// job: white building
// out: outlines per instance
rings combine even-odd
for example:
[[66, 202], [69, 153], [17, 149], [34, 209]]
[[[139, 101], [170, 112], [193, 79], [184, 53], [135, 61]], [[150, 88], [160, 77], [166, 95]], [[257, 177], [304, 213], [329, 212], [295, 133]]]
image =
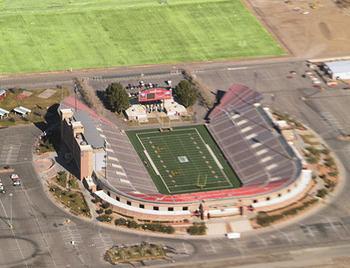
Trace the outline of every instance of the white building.
[[332, 79], [340, 79], [345, 80], [350, 79], [350, 60], [345, 60], [343, 61], [339, 61], [325, 62], [325, 68], [328, 69], [327, 71], [329, 75], [330, 75]]
[[133, 105], [125, 111], [127, 116], [127, 119], [130, 120], [147, 120], [146, 110], [145, 106], [144, 106], [140, 104], [135, 104]]
[[187, 115], [187, 111], [185, 107], [182, 105], [176, 102], [172, 99], [168, 99], [170, 100], [164, 100], [164, 105], [167, 115], [172, 116], [174, 115], [185, 116]]
[[20, 106], [15, 108], [12, 110], [16, 113], [21, 115], [22, 116], [23, 116], [27, 114], [31, 113], [31, 110], [26, 108], [22, 106]]

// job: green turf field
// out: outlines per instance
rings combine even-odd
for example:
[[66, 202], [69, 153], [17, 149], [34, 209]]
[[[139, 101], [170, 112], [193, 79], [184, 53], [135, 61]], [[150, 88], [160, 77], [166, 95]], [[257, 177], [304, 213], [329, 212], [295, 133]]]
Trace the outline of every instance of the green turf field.
[[272, 56], [285, 54], [281, 48], [248, 10], [240, 0], [168, 0], [163, 2], [154, 0], [27, 0], [0, 0], [0, 74], [11, 73], [61, 70], [128, 65], [136, 65], [235, 58]]
[[235, 188], [240, 187], [240, 182], [231, 167], [225, 160], [211, 136], [203, 125], [187, 127], [178, 127], [171, 131], [160, 132], [158, 129], [147, 130], [127, 131], [127, 134], [156, 185], [159, 191], [164, 194], [175, 194]]

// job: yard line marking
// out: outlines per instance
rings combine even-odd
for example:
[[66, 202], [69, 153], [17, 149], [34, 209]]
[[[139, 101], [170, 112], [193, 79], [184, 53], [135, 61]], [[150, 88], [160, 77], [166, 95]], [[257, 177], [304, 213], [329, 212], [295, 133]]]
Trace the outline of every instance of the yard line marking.
[[[180, 193], [188, 191], [188, 189], [182, 190], [186, 186], [193, 186], [190, 188], [198, 188], [196, 182], [188, 184], [187, 177], [196, 177], [196, 179], [201, 172], [202, 175], [208, 174], [208, 181], [209, 187], [206, 187], [206, 190], [214, 190], [221, 189], [224, 187], [232, 187], [232, 183], [226, 175], [218, 157], [215, 154], [212, 148], [204, 140], [202, 136], [196, 128], [187, 128], [186, 130], [174, 130], [174, 135], [169, 136], [160, 134], [159, 131], [141, 132], [135, 134], [135, 136], [141, 145], [146, 159], [151, 159], [150, 164], [153, 168], [152, 162], [157, 169], [152, 168], [158, 176], [161, 177], [163, 184], [168, 190], [171, 189], [170, 193]], [[184, 153], [191, 158], [191, 160], [193, 167], [179, 165], [178, 161], [172, 161], [172, 158], [176, 160], [178, 156], [184, 155]], [[172, 147], [171, 152], [166, 150], [161, 152], [161, 159], [154, 158], [154, 151], [156, 148], [151, 149], [155, 144], [158, 147]], [[169, 178], [165, 172], [166, 170], [171, 171], [173, 170], [182, 172], [179, 178]], [[206, 162], [205, 167], [211, 166], [209, 170], [205, 172], [197, 168], [201, 164], [203, 167], [204, 161]], [[189, 150], [189, 145], [193, 145], [196, 141], [197, 143], [196, 147], [200, 147], [193, 150]], [[206, 158], [202, 158], [196, 149], [200, 150], [205, 153]], [[159, 160], [169, 161], [170, 163], [163, 164], [163, 162]], [[215, 187], [209, 186], [216, 182]], [[191, 140], [188, 139], [190, 133], [191, 137]], [[182, 137], [187, 137], [187, 139], [182, 139]], [[187, 182], [185, 186], [182, 182]], [[163, 165], [167, 167], [160, 167]]]

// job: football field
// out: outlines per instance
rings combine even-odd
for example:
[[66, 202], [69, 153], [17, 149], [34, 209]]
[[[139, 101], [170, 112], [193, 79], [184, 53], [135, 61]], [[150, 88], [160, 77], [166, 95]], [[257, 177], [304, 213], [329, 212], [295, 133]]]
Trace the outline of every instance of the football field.
[[210, 60], [285, 55], [284, 51], [240, 0], [168, 0], [164, 1], [146, 0], [69, 0], [0, 0], [0, 74], [12, 73], [64, 70], [74, 69], [107, 67]]
[[139, 131], [128, 131], [127, 133], [137, 152], [160, 192], [165, 194], [177, 194], [195, 192], [236, 188], [240, 186], [240, 182], [231, 168], [225, 160], [204, 126], [200, 125], [198, 126], [174, 128], [173, 131], [160, 132], [158, 129]]

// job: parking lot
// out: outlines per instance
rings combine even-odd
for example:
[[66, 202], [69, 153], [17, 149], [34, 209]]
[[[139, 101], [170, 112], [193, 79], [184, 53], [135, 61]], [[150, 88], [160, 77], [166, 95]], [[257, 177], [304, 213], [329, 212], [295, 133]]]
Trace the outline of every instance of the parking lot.
[[[203, 81], [215, 92], [228, 90], [233, 83], [241, 83], [246, 85], [261, 92], [265, 98], [264, 105], [282, 112], [288, 111], [294, 117], [302, 120], [306, 123], [313, 120], [317, 120], [320, 122], [318, 131], [323, 131], [320, 133], [332, 133], [335, 135], [350, 135], [350, 118], [347, 116], [350, 112], [349, 102], [350, 94], [350, 90], [344, 90], [346, 84], [340, 83], [336, 86], [327, 86], [314, 70], [310, 69], [305, 62], [292, 62], [288, 64], [276, 63], [272, 64], [249, 66], [237, 66], [233, 68], [229, 68], [214, 70], [205, 70], [195, 74]], [[322, 87], [318, 89], [310, 78], [304, 77], [307, 70], [311, 71], [314, 77], [321, 82], [316, 85]]]

